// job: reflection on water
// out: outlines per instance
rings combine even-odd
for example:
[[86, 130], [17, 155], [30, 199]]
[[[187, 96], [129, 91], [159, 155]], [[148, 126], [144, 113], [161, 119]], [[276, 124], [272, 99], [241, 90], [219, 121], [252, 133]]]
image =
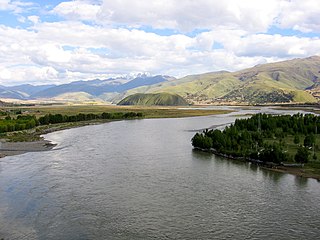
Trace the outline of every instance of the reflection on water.
[[[189, 142], [194, 133], [188, 130], [200, 129], [215, 125], [232, 123], [235, 117], [235, 113], [222, 116], [215, 116], [178, 119], [160, 119], [114, 122], [101, 125], [83, 127], [49, 134], [47, 138], [59, 144], [54, 151], [32, 153], [1, 159], [0, 186], [0, 238], [11, 239], [227, 239], [317, 239], [319, 235], [320, 190], [318, 181], [308, 180], [291, 175], [269, 171], [248, 163], [227, 160], [208, 153], [193, 151]], [[239, 114], [243, 114], [254, 110], [244, 110]]]
[[304, 178], [299, 176], [295, 176], [295, 182], [297, 186], [302, 187], [307, 187], [308, 185], [308, 178]]

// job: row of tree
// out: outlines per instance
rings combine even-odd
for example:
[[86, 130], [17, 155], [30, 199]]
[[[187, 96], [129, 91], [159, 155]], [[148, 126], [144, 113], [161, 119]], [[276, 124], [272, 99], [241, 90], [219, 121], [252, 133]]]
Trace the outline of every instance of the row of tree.
[[35, 127], [39, 125], [39, 121], [37, 120], [35, 116], [26, 115], [24, 116], [20, 115], [15, 119], [13, 119], [9, 116], [8, 116], [4, 119], [0, 120], [0, 133], [15, 131], [30, 129]]
[[4, 119], [0, 119], [0, 133], [24, 130], [33, 128], [40, 125], [44, 125], [60, 123], [73, 122], [86, 121], [98, 119], [126, 119], [139, 118], [143, 117], [143, 114], [139, 112], [138, 113], [134, 112], [123, 112], [107, 113], [105, 112], [101, 114], [95, 114], [91, 113], [87, 114], [80, 113], [76, 115], [49, 114], [47, 114], [37, 119], [34, 115], [18, 115], [17, 118], [12, 118], [8, 116]]
[[[304, 145], [299, 146], [296, 154], [293, 158], [298, 162], [303, 163], [308, 161], [309, 152], [307, 148], [312, 148], [315, 144], [315, 137], [318, 127], [320, 130], [320, 117], [310, 114], [281, 115], [276, 116], [265, 114], [257, 114], [247, 119], [237, 119], [234, 124], [227, 127], [223, 130], [206, 130], [201, 133], [196, 133], [192, 139], [192, 146], [203, 149], [209, 149], [213, 148], [216, 152], [237, 157], [253, 158], [265, 162], [271, 162], [278, 163], [288, 161], [291, 157], [283, 148], [285, 144], [285, 139], [288, 135], [293, 136], [296, 144], [300, 143], [300, 135], [304, 136]], [[277, 139], [280, 141], [268, 141], [264, 141], [267, 139]]]

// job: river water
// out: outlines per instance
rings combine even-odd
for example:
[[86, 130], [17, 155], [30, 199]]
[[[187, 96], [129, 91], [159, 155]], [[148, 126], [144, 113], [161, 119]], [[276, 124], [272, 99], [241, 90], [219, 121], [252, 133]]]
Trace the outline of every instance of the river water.
[[[244, 239], [318, 239], [320, 235], [320, 183], [315, 180], [264, 170], [250, 164], [223, 159], [210, 154], [193, 151], [190, 142], [195, 130], [223, 125], [233, 122], [237, 114], [252, 113], [256, 110], [243, 110], [237, 113], [216, 116], [173, 119], [152, 119], [121, 121], [60, 131], [46, 135], [46, 138], [58, 144], [54, 150], [46, 152], [39, 152], [4, 158], [0, 160], [0, 238], [9, 239]], [[273, 112], [270, 108], [262, 111]]]

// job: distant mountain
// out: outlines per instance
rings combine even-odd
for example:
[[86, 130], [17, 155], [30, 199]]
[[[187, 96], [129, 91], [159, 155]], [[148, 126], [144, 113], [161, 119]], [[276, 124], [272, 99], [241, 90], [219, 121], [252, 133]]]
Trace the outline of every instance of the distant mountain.
[[0, 98], [29, 99], [60, 99], [66, 101], [101, 101], [117, 103], [128, 96], [138, 93], [167, 93], [176, 94], [182, 97], [192, 104], [231, 104], [236, 103], [253, 104], [276, 103], [295, 103], [318, 102], [320, 99], [320, 56], [313, 56], [311, 57], [258, 65], [250, 68], [235, 72], [220, 71], [188, 76], [178, 79], [167, 76], [150, 76], [146, 74], [141, 74], [129, 77], [107, 79], [103, 80], [97, 79], [89, 81], [77, 81], [66, 84], [58, 85], [49, 85], [35, 86], [28, 84], [10, 87], [4, 86], [0, 86]]
[[10, 86], [0, 86], [0, 98], [18, 99], [22, 99], [24, 100], [29, 99], [31, 95], [39, 91], [42, 91], [48, 88], [54, 87], [56, 85], [42, 85], [34, 86], [30, 84], [22, 84], [24, 85]]
[[273, 103], [284, 103], [295, 102], [299, 103], [312, 102], [317, 102], [320, 95], [320, 56], [307, 57], [309, 58], [291, 60], [273, 63], [258, 65], [254, 67], [236, 72], [215, 72], [189, 76], [173, 81], [165, 82], [146, 87], [141, 87], [130, 90], [126, 93], [128, 95], [136, 93], [153, 93], [166, 92], [180, 95], [189, 101], [189, 103], [203, 104], [222, 103], [245, 103], [250, 104]]
[[98, 96], [107, 93], [111, 93], [115, 92], [117, 93], [121, 93], [130, 89], [137, 87], [156, 84], [157, 83], [168, 81], [172, 77], [164, 76], [149, 76], [143, 75], [133, 79], [129, 81], [125, 81], [119, 79], [117, 80], [113, 79], [103, 80], [79, 81], [73, 82], [52, 87], [36, 93], [30, 96], [33, 98], [51, 98], [62, 94], [74, 92], [82, 92], [87, 93], [93, 96]]
[[23, 84], [21, 85], [14, 86], [10, 87], [7, 87], [7, 89], [14, 91], [22, 92], [28, 94], [30, 96], [40, 91], [43, 91], [49, 88], [51, 88], [57, 86], [52, 84], [50, 85], [36, 85], [36, 86], [29, 84]]
[[43, 85], [35, 86], [30, 84], [26, 84], [14, 86], [0, 86], [0, 98], [23, 99], [21, 100], [36, 99], [52, 99], [52, 98], [69, 100], [66, 98], [69, 96], [71, 100], [87, 99], [100, 98], [103, 100], [108, 100], [130, 89], [142, 86], [146, 86], [171, 80], [174, 78], [167, 76], [151, 76], [144, 74], [139, 74], [132, 79], [124, 78], [112, 78], [104, 80], [97, 79], [86, 81], [75, 81], [67, 84], [57, 85]]
[[8, 88], [4, 86], [0, 86], [0, 98], [17, 99], [28, 99], [29, 95], [27, 93], [19, 91], [11, 90]]
[[180, 96], [176, 94], [163, 93], [151, 94], [144, 94], [138, 93], [129, 96], [125, 98], [118, 103], [118, 105], [134, 105], [151, 106], [155, 105], [162, 106], [184, 106], [188, 105], [187, 101]]

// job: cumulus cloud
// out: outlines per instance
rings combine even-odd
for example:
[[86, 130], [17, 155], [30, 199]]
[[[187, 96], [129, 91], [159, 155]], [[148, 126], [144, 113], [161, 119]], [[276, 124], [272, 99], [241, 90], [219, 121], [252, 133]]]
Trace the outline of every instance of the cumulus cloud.
[[296, 0], [290, 0], [292, 1], [287, 1], [284, 5], [279, 18], [280, 26], [284, 28], [292, 28], [299, 31], [304, 32], [320, 32], [320, 20], [319, 16], [320, 10], [320, 5], [318, 0], [302, 0], [304, 1]]
[[282, 1], [276, 0], [261, 1], [253, 0], [244, 0], [240, 1], [236, 0], [206, 0], [190, 1], [168, 0], [157, 0], [151, 1], [137, 0], [133, 1], [129, 0], [116, 0], [112, 1], [104, 0], [101, 7], [100, 20], [116, 24], [122, 24], [136, 26], [150, 25], [155, 28], [163, 28], [178, 29], [182, 31], [191, 31], [195, 29], [213, 29], [218, 26], [222, 26], [230, 28], [237, 28], [252, 32], [261, 31], [265, 31], [273, 23], [273, 19], [278, 15], [280, 7]]
[[[165, 74], [180, 77], [191, 74], [222, 70], [234, 71], [258, 64], [298, 57], [304, 57], [320, 53], [320, 36], [307, 37], [303, 36], [285, 36], [269, 32], [270, 28], [274, 27], [314, 33], [319, 32], [320, 23], [317, 17], [320, 10], [316, 0], [299, 1], [295, 0], [226, 0], [222, 1], [214, 0], [183, 1], [173, 0], [122, 0], [106, 1], [77, 0], [62, 2], [55, 6], [48, 7], [50, 22], [38, 11], [16, 15], [21, 23], [28, 24], [29, 28], [0, 26], [0, 83], [34, 81], [40, 83], [51, 82], [60, 83], [83, 79], [106, 78], [110, 76], [129, 74], [133, 72], [149, 72], [153, 74]], [[0, 0], [0, 10], [10, 11], [15, 13], [24, 11], [26, 2]], [[59, 15], [59, 20], [53, 18]]]
[[17, 14], [22, 12], [26, 10], [34, 5], [34, 3], [25, 1], [20, 1], [4, 0], [0, 0], [0, 11], [12, 11]]
[[96, 16], [100, 10], [100, 6], [98, 5], [91, 4], [90, 2], [82, 1], [76, 0], [78, 1], [64, 2], [63, 2], [56, 6], [52, 11], [52, 13], [54, 13], [64, 17], [68, 19], [77, 20], [75, 19], [88, 20], [96, 20]]

